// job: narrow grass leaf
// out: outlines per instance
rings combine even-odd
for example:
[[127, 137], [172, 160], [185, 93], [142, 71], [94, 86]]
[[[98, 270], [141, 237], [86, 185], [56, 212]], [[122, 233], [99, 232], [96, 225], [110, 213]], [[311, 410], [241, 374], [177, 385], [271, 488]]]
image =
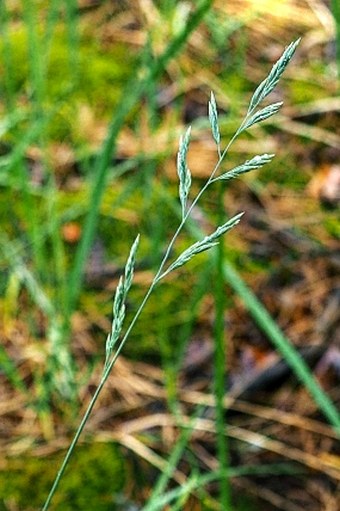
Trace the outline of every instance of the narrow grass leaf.
[[17, 110], [3, 117], [0, 121], [0, 138], [4, 137], [9, 131], [19, 124], [19, 123], [27, 118], [27, 113], [23, 111], [19, 110]]
[[287, 363], [309, 392], [324, 415], [337, 432], [340, 433], [340, 416], [339, 412], [334, 404], [319, 384], [308, 366], [288, 339], [263, 305], [229, 262], [225, 261], [224, 266], [224, 270], [225, 278], [234, 290], [243, 301], [245, 305], [261, 329], [268, 337], [279, 352], [280, 352]]
[[229, 180], [237, 177], [242, 174], [246, 173], [252, 170], [259, 168], [268, 163], [272, 160], [275, 155], [273, 154], [268, 154], [264, 154], [255, 156], [249, 160], [246, 160], [243, 164], [238, 166], [223, 174], [213, 179], [212, 182], [223, 180]]
[[202, 412], [201, 407], [198, 407], [196, 411], [189, 421], [182, 430], [177, 441], [172, 450], [166, 464], [156, 483], [145, 507], [143, 507], [143, 511], [150, 511], [159, 500], [160, 496], [164, 495], [167, 485], [180, 461], [187, 446], [193, 431], [196, 423], [195, 419], [199, 417]]
[[24, 382], [21, 377], [20, 373], [12, 359], [2, 345], [0, 345], [0, 364], [1, 370], [8, 380], [14, 387], [22, 392], [27, 392], [26, 386]]
[[337, 68], [338, 77], [340, 77], [340, 4], [338, 0], [332, 0], [331, 3], [331, 8], [335, 24], [335, 46], [336, 56]]
[[[211, 483], [227, 477], [240, 477], [248, 475], [267, 475], [269, 476], [287, 474], [292, 475], [301, 474], [301, 470], [294, 466], [287, 464], [277, 465], [279, 464], [268, 464], [263, 466], [255, 465], [256, 466], [248, 465], [233, 467], [229, 467], [227, 471], [219, 469], [204, 474], [196, 473], [191, 474], [185, 483], [167, 491], [159, 496], [157, 500], [147, 507], [147, 511], [159, 511], [164, 510], [171, 502], [176, 500], [182, 496], [189, 495], [198, 489], [200, 490]], [[141, 511], [146, 511], [144, 507]]]
[[298, 41], [293, 42], [287, 46], [279, 60], [275, 63], [266, 79], [262, 81], [255, 91], [251, 99], [249, 106], [248, 113], [253, 112], [256, 107], [270, 94], [277, 84], [281, 76], [292, 58], [299, 43], [300, 39], [296, 40]]
[[180, 137], [179, 149], [177, 157], [177, 170], [180, 182], [179, 187], [179, 195], [182, 207], [182, 217], [184, 218], [187, 200], [191, 184], [191, 176], [190, 171], [187, 164], [187, 155], [189, 144], [190, 139], [191, 127], [189, 127], [186, 132], [184, 136]]
[[0, 249], [4, 258], [8, 263], [13, 272], [16, 274], [20, 282], [24, 284], [34, 302], [38, 307], [48, 318], [52, 318], [56, 316], [56, 311], [52, 301], [46, 293], [40, 281], [33, 272], [29, 269], [24, 260], [20, 255], [20, 251], [24, 252], [20, 245], [19, 247], [10, 240], [5, 233], [0, 233]]
[[240, 132], [242, 132], [249, 128], [255, 124], [267, 119], [272, 116], [276, 114], [280, 109], [281, 108], [283, 103], [282, 102], [278, 102], [269, 105], [260, 110], [253, 115], [248, 119], [247, 118], [245, 122], [242, 126]]
[[211, 92], [211, 98], [208, 105], [209, 121], [211, 126], [212, 134], [217, 146], [219, 147], [221, 138], [218, 123], [218, 115], [216, 101], [213, 92]]

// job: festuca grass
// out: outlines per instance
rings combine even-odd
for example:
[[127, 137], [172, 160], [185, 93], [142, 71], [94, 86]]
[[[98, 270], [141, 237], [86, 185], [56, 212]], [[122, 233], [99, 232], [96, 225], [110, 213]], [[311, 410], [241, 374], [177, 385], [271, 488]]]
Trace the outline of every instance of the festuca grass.
[[[287, 47], [268, 75], [256, 89], [250, 100], [246, 115], [228, 144], [223, 149], [219, 126], [217, 102], [212, 92], [208, 105], [208, 115], [213, 139], [216, 146], [216, 164], [206, 182], [195, 197], [190, 197], [192, 177], [187, 162], [187, 155], [190, 147], [191, 127], [187, 129], [180, 139], [177, 157], [177, 170], [179, 181], [180, 223], [167, 247], [152, 281], [133, 318], [123, 334], [127, 296], [132, 285], [140, 235], [137, 235], [128, 255], [124, 271], [120, 278], [113, 300], [113, 316], [112, 327], [106, 341], [106, 355], [103, 367], [102, 377], [82, 419], [72, 442], [59, 470], [50, 492], [42, 509], [47, 511], [81, 434], [91, 414], [95, 404], [119, 356], [147, 302], [156, 287], [172, 272], [185, 265], [200, 253], [221, 246], [222, 237], [237, 225], [241, 221], [243, 212], [237, 212], [232, 218], [224, 219], [209, 235], [198, 234], [198, 240], [180, 253], [175, 259], [171, 260], [173, 248], [181, 232], [190, 222], [190, 216], [195, 206], [210, 187], [218, 185], [223, 189], [227, 181], [270, 163], [275, 154], [259, 154], [228, 170], [224, 169], [226, 157], [231, 146], [240, 135], [253, 126], [275, 115], [281, 109], [282, 101], [264, 105], [263, 103], [276, 86], [293, 55], [299, 42], [295, 41]], [[336, 428], [340, 427], [339, 415], [331, 402], [315, 381], [309, 370], [294, 349], [286, 339], [275, 332], [277, 347], [311, 394], [328, 419]], [[220, 439], [219, 456], [221, 474], [228, 474], [229, 464], [226, 447], [223, 443], [224, 428], [222, 412], [223, 408], [221, 396], [224, 391], [222, 378], [216, 380], [215, 388], [217, 411], [216, 429]], [[235, 286], [252, 308], [254, 313], [267, 327], [268, 332], [273, 333], [271, 320], [251, 297], [236, 275], [231, 272]], [[228, 486], [228, 477], [223, 477], [224, 485], [221, 489], [221, 502], [226, 510], [230, 507], [230, 494]], [[230, 271], [220, 259], [219, 275], [223, 278], [227, 272], [230, 278]], [[181, 452], [190, 435], [186, 434], [178, 451]], [[222, 366], [223, 351], [216, 358], [217, 363]], [[194, 429], [195, 418], [190, 428]]]

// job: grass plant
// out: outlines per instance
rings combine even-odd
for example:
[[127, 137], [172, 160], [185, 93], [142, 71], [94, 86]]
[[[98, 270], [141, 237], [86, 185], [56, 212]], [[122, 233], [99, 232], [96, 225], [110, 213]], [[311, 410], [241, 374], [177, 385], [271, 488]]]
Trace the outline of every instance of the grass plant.
[[[275, 342], [277, 347], [312, 394], [315, 400], [332, 424], [339, 429], [339, 416], [332, 404], [325, 395], [288, 341], [273, 329], [270, 317], [266, 315], [247, 289], [240, 284], [237, 274], [226, 265], [223, 255], [222, 236], [236, 226], [240, 221], [243, 213], [238, 213], [226, 221], [222, 220], [221, 224], [209, 235], [200, 235], [199, 240], [183, 251], [171, 262], [172, 251], [180, 233], [190, 222], [190, 216], [193, 209], [210, 186], [216, 183], [222, 190], [225, 182], [270, 162], [274, 155], [270, 154], [257, 155], [231, 170], [226, 171], [222, 168], [229, 149], [234, 141], [249, 128], [277, 113], [282, 106], [281, 102], [262, 106], [263, 102], [276, 86], [294, 53], [299, 41], [295, 41], [288, 46], [267, 77], [257, 88], [252, 96], [244, 119], [226, 147], [222, 151], [216, 102], [212, 93], [209, 105], [209, 120], [213, 137], [217, 148], [217, 162], [209, 177], [194, 199], [189, 200], [191, 185], [191, 174], [187, 162], [187, 154], [189, 149], [191, 131], [189, 127], [180, 140], [177, 158], [177, 169], [179, 180], [180, 223], [167, 247], [153, 279], [133, 318], [123, 334], [126, 303], [127, 296], [133, 281], [135, 263], [139, 240], [139, 234], [131, 247], [124, 271], [118, 283], [113, 302], [113, 315], [112, 328], [106, 342], [106, 356], [101, 380], [90, 402], [66, 455], [42, 510], [47, 511], [81, 434], [90, 416], [98, 398], [123, 348], [155, 287], [168, 275], [190, 261], [197, 255], [218, 246], [216, 259], [217, 279], [228, 278], [245, 300], [254, 315]], [[229, 466], [228, 454], [224, 438], [226, 431], [222, 426], [223, 414], [224, 371], [223, 328], [221, 321], [223, 311], [220, 307], [221, 288], [216, 286], [216, 294], [218, 305], [216, 309], [216, 370], [215, 388], [217, 416], [217, 432], [219, 439], [219, 454], [220, 470], [210, 477], [219, 479], [223, 475], [221, 489], [221, 505], [230, 507], [229, 477], [233, 473]], [[167, 479], [172, 473], [189, 436], [184, 433], [175, 450], [168, 470], [162, 475], [151, 502], [145, 509], [159, 509], [159, 493], [164, 490]], [[98, 169], [98, 179], [102, 186], [104, 158]], [[105, 152], [106, 156], [112, 141], [114, 129], [109, 136]], [[177, 496], [191, 490], [182, 488]], [[197, 480], [194, 476], [191, 480], [193, 486], [197, 485]], [[78, 261], [78, 278], [81, 270], [80, 259]], [[131, 105], [136, 96], [131, 96]], [[198, 477], [202, 483], [202, 476]]]
[[[227, 172], [223, 170], [220, 129], [226, 139], [237, 127], [239, 105], [255, 74], [247, 73], [252, 27], [246, 19], [233, 14], [231, 3], [224, 9], [214, 8], [211, 0], [194, 1], [190, 12], [186, 2], [155, 2], [157, 23], [147, 20], [137, 32], [148, 40], [137, 58], [134, 44], [97, 45], [107, 25], [87, 26], [91, 9], [77, 7], [77, 1], [62, 2], [55, 0], [36, 6], [32, 0], [19, 3], [0, 1], [0, 19], [3, 37], [0, 42], [2, 103], [0, 178], [4, 218], [0, 241], [4, 314], [3, 319], [5, 344], [0, 346], [0, 368], [9, 393], [16, 392], [38, 418], [35, 438], [54, 439], [58, 413], [72, 421], [80, 409], [77, 398], [101, 355], [96, 351], [86, 352], [86, 370], [78, 356], [78, 337], [71, 343], [71, 317], [76, 310], [87, 316], [89, 300], [102, 317], [109, 309], [107, 290], [95, 302], [84, 284], [85, 266], [98, 230], [107, 254], [122, 248], [110, 231], [118, 209], [126, 207], [127, 199], [137, 211], [134, 193], [142, 197], [144, 212], [167, 206], [172, 225], [185, 219], [185, 232], [168, 256], [177, 255], [188, 237], [195, 242], [165, 267], [157, 283], [203, 250], [210, 261], [203, 269], [199, 259], [192, 263], [192, 294], [185, 305], [187, 311], [174, 314], [174, 303], [182, 288], [169, 278], [162, 288], [166, 298], [171, 288], [171, 306], [157, 313], [157, 295], [152, 297], [134, 334], [141, 342], [128, 344], [127, 356], [161, 359], [165, 382], [167, 405], [182, 432], [179, 376], [183, 367], [184, 356], [205, 298], [211, 291], [214, 277], [215, 317], [215, 358], [214, 389], [219, 468], [214, 474], [220, 490], [220, 502], [228, 508], [229, 477], [234, 473], [228, 462], [228, 429], [224, 422], [225, 408], [224, 390], [226, 358], [224, 319], [225, 284], [229, 285], [262, 331], [302, 383], [329, 422], [339, 431], [339, 414], [279, 325], [236, 270], [224, 248], [220, 229], [210, 240], [200, 224], [187, 214], [197, 183], [191, 188], [186, 162], [191, 136], [190, 130], [183, 134], [178, 165], [181, 201], [175, 200], [166, 177], [157, 175], [156, 170], [172, 152], [174, 128], [183, 111], [187, 114], [187, 100], [201, 101], [195, 87], [214, 89], [225, 114], [219, 116], [214, 96], [210, 96], [208, 116], [195, 119], [192, 124], [193, 134], [210, 126], [216, 149], [219, 169], [209, 183], [214, 189], [206, 202], [217, 199], [214, 217], [218, 226], [225, 224], [221, 198], [228, 180], [270, 162], [273, 154], [256, 156]], [[105, 124], [107, 111], [112, 116], [106, 140], [93, 151], [91, 136], [86, 136], [68, 122], [76, 101], [94, 107], [94, 116]], [[152, 213], [139, 229], [150, 252], [140, 266], [156, 268], [164, 253], [164, 241], [168, 236], [168, 224]], [[125, 318], [125, 301], [131, 283], [124, 273], [115, 300], [115, 316], [108, 341], [104, 375], [121, 343], [120, 327], [131, 317], [131, 309]], [[276, 84], [277, 70], [274, 65], [271, 75], [253, 96], [248, 113], [235, 136], [279, 110], [280, 103], [262, 107], [260, 103]], [[70, 177], [77, 177], [81, 183], [79, 194], [58, 181], [58, 171], [51, 160], [55, 144], [64, 141], [74, 155]], [[184, 487], [152, 497], [151, 504], [159, 509], [168, 504], [178, 509], [190, 494], [209, 480], [195, 473], [195, 459], [191, 473]], [[324, 68], [320, 65], [317, 82], [296, 76], [288, 84], [297, 102], [311, 102], [328, 92], [322, 85]], [[146, 124], [146, 136], [139, 154], [134, 153], [121, 163], [114, 158], [127, 157], [115, 144], [127, 125], [138, 140], [142, 139]], [[308, 172], [299, 172], [291, 159], [285, 157], [284, 170], [274, 184], [295, 185], [295, 191], [308, 181]], [[84, 218], [85, 226], [80, 244], [68, 245], [62, 237], [62, 223], [72, 220], [81, 224]], [[163, 492], [184, 452], [191, 435], [182, 434], [181, 449], [167, 460], [170, 468], [164, 472], [161, 488]], [[150, 148], [150, 142], [163, 131], [168, 133], [166, 149]], [[186, 73], [195, 61], [195, 53], [200, 55], [200, 70], [194, 80], [186, 81]], [[19, 326], [24, 324], [22, 341], [30, 345], [23, 352], [12, 332], [12, 326]], [[247, 136], [252, 148], [265, 135], [268, 125]], [[170, 81], [173, 94], [170, 105], [158, 100]], [[331, 2], [339, 40], [339, 1]], [[129, 309], [143, 290], [138, 286], [129, 297]], [[147, 337], [143, 338], [144, 326], [157, 314]], [[32, 178], [37, 167], [43, 179], [37, 186]], [[99, 21], [105, 1], [93, 9]], [[172, 113], [171, 122], [161, 117], [168, 108]], [[204, 19], [197, 39], [190, 36]], [[259, 58], [259, 52], [253, 45], [249, 56]], [[117, 67], [123, 67], [123, 77], [115, 75]], [[152, 349], [158, 339], [160, 356]], [[280, 117], [271, 126], [280, 130]], [[121, 52], [126, 58], [125, 67], [120, 63]], [[301, 124], [301, 135], [311, 125]], [[167, 77], [159, 88], [159, 79], [167, 73]], [[102, 65], [106, 79], [100, 81]], [[105, 202], [104, 224], [100, 221]], [[31, 160], [31, 149], [39, 153]], [[271, 172], [264, 171], [271, 182]], [[130, 262], [136, 257], [132, 250]], [[303, 32], [301, 26], [293, 31]], [[201, 111], [195, 107], [194, 116]]]

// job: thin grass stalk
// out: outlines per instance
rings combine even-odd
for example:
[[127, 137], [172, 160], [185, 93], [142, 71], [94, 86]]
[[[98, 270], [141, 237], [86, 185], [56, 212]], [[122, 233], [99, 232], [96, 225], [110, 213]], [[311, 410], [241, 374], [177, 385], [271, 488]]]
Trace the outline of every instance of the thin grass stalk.
[[30, 80], [33, 92], [32, 97], [33, 115], [36, 120], [44, 116], [43, 103], [45, 95], [46, 85], [43, 68], [43, 54], [40, 42], [39, 31], [39, 23], [36, 9], [31, 0], [25, 0], [23, 3], [23, 14], [27, 30], [28, 50], [28, 56]]
[[[26, 0], [23, 2], [23, 18], [27, 29], [28, 51], [29, 77], [32, 90], [32, 97], [31, 101], [32, 109], [32, 123], [36, 122], [40, 123], [44, 116], [43, 102], [45, 93], [45, 87], [42, 63], [42, 51], [39, 39], [38, 28], [39, 27], [38, 18], [32, 0]], [[30, 224], [33, 232], [33, 254], [35, 262], [35, 267], [41, 277], [48, 274], [48, 270], [46, 266], [48, 259], [42, 238], [38, 235], [41, 222], [38, 213], [38, 208], [33, 207], [29, 217], [31, 220]], [[40, 146], [43, 138], [43, 130], [39, 130], [38, 135], [38, 142]], [[26, 175], [22, 179], [28, 179]]]
[[[148, 124], [148, 128], [152, 134], [157, 127], [158, 115], [157, 92], [158, 83], [156, 79], [148, 81], [146, 88], [145, 94], [145, 98], [147, 105]], [[152, 37], [151, 32], [147, 33], [147, 38], [145, 46], [145, 50], [143, 56], [143, 67], [147, 69], [152, 68], [154, 59], [154, 52], [152, 46]]]
[[34, 395], [34, 401], [31, 393], [28, 403], [33, 401], [32, 406], [34, 406], [41, 429], [43, 437], [45, 441], [50, 441], [55, 437], [54, 420], [51, 407], [51, 395], [53, 391], [52, 385], [47, 370], [42, 375], [40, 371], [36, 371], [33, 375]]
[[28, 392], [24, 382], [22, 379], [20, 374], [12, 359], [8, 354], [5, 348], [0, 344], [0, 365], [1, 369], [8, 380], [13, 386], [15, 388], [26, 395], [27, 398]]
[[176, 355], [172, 358], [171, 362], [167, 368], [167, 379], [169, 383], [167, 387], [167, 395], [169, 402], [169, 407], [174, 416], [180, 421], [182, 411], [179, 403], [178, 386], [178, 374], [180, 373], [188, 344], [190, 340], [194, 325], [198, 312], [198, 308], [202, 299], [205, 295], [207, 290], [211, 284], [211, 270], [208, 266], [202, 269], [199, 275], [199, 279], [192, 291], [191, 298], [188, 307], [188, 311], [190, 311], [190, 315], [182, 326], [177, 336], [176, 349]]
[[53, 303], [43, 290], [38, 280], [33, 272], [29, 270], [20, 254], [23, 251], [7, 237], [5, 233], [0, 232], [0, 249], [9, 266], [16, 274], [21, 283], [23, 283], [27, 289], [33, 301], [44, 314], [50, 319], [56, 315], [56, 311]]
[[2, 45], [3, 49], [2, 54], [4, 62], [3, 70], [4, 74], [4, 85], [6, 106], [8, 112], [13, 112], [15, 105], [15, 95], [13, 75], [12, 55], [12, 51], [11, 44], [8, 27], [10, 19], [6, 6], [6, 0], [2, 0], [0, 3], [0, 13], [1, 33]]
[[67, 314], [67, 307], [66, 298], [68, 282], [67, 283], [66, 257], [64, 244], [61, 236], [60, 235], [60, 219], [58, 218], [57, 199], [57, 193], [55, 180], [51, 168], [48, 188], [46, 191], [46, 203], [47, 211], [46, 217], [48, 220], [48, 226], [51, 242], [52, 252], [54, 267], [53, 283], [55, 290], [55, 301], [57, 310], [65, 317]]
[[39, 275], [39, 278], [42, 274], [46, 259], [46, 254], [44, 248], [44, 240], [41, 234], [41, 223], [40, 210], [37, 206], [35, 198], [31, 193], [29, 179], [29, 170], [27, 164], [21, 156], [19, 156], [17, 162], [15, 172], [17, 178], [20, 184], [22, 195], [22, 202], [26, 218], [30, 220], [27, 223], [27, 233], [29, 238], [29, 242], [32, 247], [32, 252], [34, 267]]
[[[140, 183], [136, 186], [141, 186], [143, 195], [143, 208], [148, 211], [151, 207], [153, 198], [154, 190], [152, 183], [157, 167], [157, 163], [156, 159], [148, 157], [143, 148], [140, 156], [142, 159], [142, 165], [140, 175]], [[165, 226], [159, 214], [155, 219], [152, 214], [148, 220], [148, 229], [152, 232], [151, 241], [152, 245], [150, 250], [151, 266], [157, 265], [161, 256], [162, 244], [165, 233]], [[146, 84], [145, 97], [145, 110], [147, 118], [147, 128], [149, 133], [153, 134], [157, 126], [158, 117], [157, 94], [157, 82], [155, 79], [150, 81]], [[146, 69], [152, 68], [154, 57], [151, 40], [151, 33], [148, 33], [145, 46], [145, 50], [142, 57], [143, 65]], [[140, 125], [140, 136], [143, 137], [143, 116], [139, 117]]]
[[[206, 293], [206, 291], [209, 287], [211, 283], [211, 269], [209, 266], [205, 266], [199, 273], [197, 282], [191, 294], [191, 300], [187, 307], [190, 312], [190, 315], [182, 326], [178, 336], [178, 343], [179, 345], [178, 354], [174, 363], [174, 374], [178, 375], [180, 371], [188, 344], [194, 329], [194, 325], [198, 315], [198, 310], [202, 300]], [[164, 194], [162, 194], [163, 198]]]
[[77, 0], [64, 0], [66, 24], [68, 44], [69, 62], [70, 75], [72, 78], [72, 87], [76, 87], [79, 81], [79, 41], [78, 18], [78, 4]]
[[127, 115], [135, 105], [147, 87], [148, 83], [155, 80], [163, 71], [170, 60], [176, 55], [186, 42], [190, 35], [199, 24], [206, 13], [212, 5], [213, 0], [203, 0], [198, 5], [196, 9], [191, 16], [186, 26], [170, 43], [164, 52], [155, 62], [145, 77], [136, 81], [135, 74], [126, 89], [119, 108], [115, 112], [109, 128], [108, 134], [96, 163], [90, 201], [89, 212], [86, 218], [82, 238], [78, 248], [70, 278], [68, 300], [68, 310], [70, 314], [74, 309], [78, 300], [82, 285], [84, 268], [92, 245], [97, 224], [99, 208], [106, 183], [107, 172], [109, 161], [114, 156], [115, 150], [116, 139]]
[[157, 499], [148, 509], [148, 511], [163, 511], [171, 502], [179, 499], [186, 495], [194, 494], [196, 490], [198, 490], [213, 482], [219, 481], [227, 476], [234, 478], [254, 475], [257, 476], [277, 476], [289, 474], [290, 475], [301, 474], [301, 471], [291, 464], [283, 463], [282, 464], [252, 465], [247, 465], [239, 467], [230, 467], [227, 472], [223, 470], [219, 469], [212, 471], [207, 474], [194, 474], [188, 478], [187, 482], [180, 486], [168, 491]]
[[59, 391], [63, 394], [71, 393], [69, 395], [75, 394], [75, 389], [72, 384], [73, 368], [69, 353], [64, 344], [63, 340], [65, 339], [62, 328], [63, 325], [54, 303], [45, 292], [43, 288], [40, 284], [40, 280], [29, 270], [21, 256], [17, 246], [11, 242], [5, 234], [0, 233], [0, 248], [4, 257], [19, 280], [26, 288], [35, 304], [44, 314], [48, 320], [48, 336], [51, 347], [51, 353], [47, 363], [47, 372], [51, 380], [56, 382], [54, 388], [58, 387]]
[[338, 0], [331, 0], [331, 7], [334, 19], [335, 25], [335, 42], [336, 60], [338, 77], [340, 77], [340, 1]]
[[[214, 338], [214, 391], [216, 406], [217, 453], [220, 469], [226, 472], [230, 464], [229, 461], [228, 440], [225, 434], [225, 411], [223, 402], [225, 394], [226, 368], [225, 324], [224, 316], [226, 303], [225, 294], [225, 281], [223, 273], [223, 264], [225, 256], [223, 237], [216, 248], [215, 273], [214, 291], [215, 313]], [[220, 502], [223, 510], [231, 510], [231, 494], [230, 481], [228, 476], [220, 480]], [[219, 214], [220, 220], [223, 216], [223, 183], [219, 182], [218, 201]]]
[[[23, 162], [26, 150], [40, 135], [42, 130], [46, 128], [48, 120], [52, 117], [49, 114], [48, 118], [44, 118], [40, 119], [32, 120], [30, 125], [30, 129], [24, 134], [18, 132], [19, 141], [13, 149], [11, 154], [5, 156], [1, 158], [0, 164], [0, 168], [5, 167], [8, 176], [12, 170], [13, 174], [21, 164], [22, 168], [27, 168]], [[31, 186], [25, 175], [24, 180], [24, 184], [22, 188], [27, 187], [27, 189]], [[18, 180], [21, 182], [21, 179]]]
[[[226, 372], [225, 322], [224, 318], [226, 302], [225, 295], [225, 281], [223, 273], [223, 265], [225, 254], [224, 238], [222, 237], [216, 249], [217, 254], [215, 264], [214, 302], [215, 306], [214, 343], [214, 392], [216, 404], [216, 422], [217, 444], [217, 454], [220, 470], [228, 473], [228, 469], [230, 464], [228, 445], [228, 440], [225, 434], [225, 414], [224, 403]], [[220, 501], [222, 509], [231, 510], [231, 489], [229, 476], [220, 479]], [[213, 105], [213, 109], [211, 123], [214, 128], [213, 132], [215, 141], [217, 145], [217, 151], [219, 159], [221, 159], [220, 135], [218, 128], [217, 109], [215, 100], [213, 95], [211, 95], [212, 100], [209, 106]], [[222, 224], [225, 217], [224, 206], [224, 184], [221, 180], [217, 185], [218, 226]]]
[[143, 507], [142, 511], [150, 511], [154, 504], [165, 491], [166, 487], [176, 468], [181, 458], [190, 438], [192, 432], [195, 426], [195, 420], [200, 414], [203, 408], [199, 406], [190, 421], [182, 430], [180, 435], [170, 455], [166, 466], [159, 478], [146, 505]]
[[190, 311], [190, 315], [182, 326], [177, 336], [176, 349], [176, 355], [172, 358], [171, 363], [167, 369], [168, 372], [167, 377], [169, 384], [167, 388], [167, 395], [169, 402], [169, 407], [174, 416], [180, 420], [182, 412], [179, 402], [178, 376], [182, 368], [185, 355], [198, 312], [198, 308], [204, 295], [205, 296], [207, 288], [211, 285], [211, 269], [207, 267], [200, 272], [199, 279], [192, 291], [190, 302], [188, 304], [188, 311]]
[[[42, 39], [39, 32], [39, 22], [38, 11], [33, 4], [32, 0], [25, 0], [23, 10], [25, 23], [27, 28], [30, 80], [33, 93], [32, 98], [33, 121], [39, 121], [45, 118], [44, 102], [46, 95], [46, 68], [45, 49], [42, 45]], [[48, 209], [48, 212], [52, 212], [51, 203], [52, 198], [52, 205], [55, 201], [54, 197], [55, 193], [55, 185], [51, 170], [49, 166], [46, 149], [47, 144], [46, 131], [41, 129], [36, 132], [37, 142], [43, 154], [43, 165], [45, 174], [48, 174], [47, 199], [45, 203]], [[44, 270], [43, 277], [47, 277], [50, 273], [47, 267], [47, 262], [49, 258], [41, 245], [41, 256], [42, 262], [41, 269]], [[54, 222], [53, 214], [48, 216], [48, 223], [51, 229]], [[58, 266], [58, 260], [56, 260], [56, 266]], [[52, 2], [51, 10], [54, 7]]]
[[48, 69], [50, 52], [53, 42], [53, 34], [59, 19], [59, 14], [58, 10], [60, 6], [60, 0], [49, 0], [48, 10], [46, 16], [45, 28], [45, 32], [42, 37], [42, 44], [44, 51], [44, 68], [45, 74]]
[[164, 383], [166, 392], [167, 404], [170, 411], [176, 416], [180, 417], [180, 412], [177, 399], [177, 384], [173, 361], [173, 348], [172, 341], [169, 330], [169, 327], [163, 325], [167, 325], [167, 313], [168, 313], [165, 306], [160, 313], [160, 318], [157, 337], [161, 358], [161, 363], [164, 373]]
[[[48, 227], [52, 245], [54, 267], [55, 267], [56, 288], [57, 294], [56, 298], [57, 308], [62, 315], [66, 315], [66, 273], [64, 244], [60, 235], [60, 221], [57, 209], [57, 187], [53, 170], [50, 163], [50, 159], [45, 148], [47, 144], [43, 130], [37, 135], [42, 142], [46, 170], [49, 176], [47, 185], [46, 196], [46, 200]], [[43, 49], [43, 64], [42, 62], [43, 77], [46, 88], [47, 73], [49, 62], [49, 55], [53, 39], [53, 32], [58, 21], [58, 8], [61, 6], [59, 0], [51, 0], [48, 7], [45, 31], [42, 35], [41, 46]], [[70, 24], [69, 31], [73, 28], [74, 36], [73, 34], [74, 41], [70, 35], [69, 47], [71, 52], [78, 51], [78, 47], [75, 46], [75, 41], [77, 37], [76, 27], [69, 20], [69, 11], [73, 9], [70, 1], [70, 6], [66, 10], [66, 20]], [[73, 62], [73, 71], [76, 67], [75, 61]]]

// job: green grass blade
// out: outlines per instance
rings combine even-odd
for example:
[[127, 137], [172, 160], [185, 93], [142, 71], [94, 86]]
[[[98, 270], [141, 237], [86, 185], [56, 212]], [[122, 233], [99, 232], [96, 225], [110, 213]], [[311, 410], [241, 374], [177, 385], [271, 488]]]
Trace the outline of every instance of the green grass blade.
[[[27, 34], [27, 51], [28, 73], [28, 82], [31, 93], [29, 103], [31, 114], [30, 125], [43, 124], [46, 116], [44, 106], [44, 102], [46, 94], [46, 79], [44, 69], [43, 48], [39, 29], [40, 27], [39, 11], [34, 4], [33, 0], [25, 0], [22, 4], [22, 12], [23, 20]], [[34, 251], [35, 265], [37, 272], [41, 277], [48, 274], [47, 263], [49, 259], [45, 245], [39, 242], [38, 230], [41, 220], [36, 213], [32, 220], [31, 225], [32, 232], [35, 232], [34, 239]], [[44, 149], [46, 145], [46, 131], [39, 128], [35, 141], [40, 149]], [[44, 175], [46, 171], [44, 157], [42, 159], [42, 171]], [[21, 176], [29, 182], [29, 173], [24, 172]]]
[[172, 374], [174, 380], [178, 375], [181, 370], [190, 339], [193, 333], [199, 314], [199, 309], [206, 294], [206, 289], [208, 289], [211, 284], [212, 275], [210, 267], [207, 264], [199, 273], [197, 282], [192, 290], [190, 301], [188, 304], [188, 311], [190, 311], [190, 315], [186, 319], [177, 335], [178, 343], [178, 353], [175, 360], [172, 363]]
[[[240, 477], [249, 475], [262, 476], [277, 476], [286, 474], [293, 475], [301, 473], [300, 469], [288, 463], [283, 463], [281, 464], [269, 464], [260, 466], [255, 464], [255, 466], [249, 465], [241, 467], [233, 467], [229, 468], [227, 473], [223, 470], [218, 469], [207, 474], [195, 474], [188, 478], [186, 483], [171, 490], [160, 496], [148, 509], [148, 511], [162, 511], [172, 502], [191, 494], [198, 490], [215, 481], [219, 481], [228, 475], [231, 477]], [[233, 508], [229, 508], [225, 511], [229, 511]]]
[[4, 258], [16, 274], [18, 278], [25, 286], [30, 294], [32, 299], [36, 304], [40, 310], [50, 318], [55, 315], [55, 310], [51, 301], [44, 291], [35, 275], [30, 271], [19, 254], [20, 248], [19, 246], [19, 251], [17, 248], [8, 238], [4, 233], [0, 233], [0, 249], [2, 252]]
[[32, 87], [32, 96], [33, 116], [36, 118], [41, 118], [44, 116], [43, 103], [45, 92], [46, 83], [44, 74], [43, 63], [43, 55], [39, 33], [39, 28], [38, 11], [34, 5], [32, 0], [25, 0], [23, 3], [23, 18], [27, 29], [28, 51], [29, 74], [31, 89]]
[[340, 415], [335, 406], [328, 396], [321, 388], [308, 366], [288, 339], [284, 334], [263, 305], [257, 298], [229, 262], [224, 262], [224, 274], [226, 280], [234, 290], [242, 299], [247, 308], [263, 332], [264, 331], [275, 347], [281, 354], [298, 378], [309, 392], [324, 415], [336, 431], [340, 433]]
[[78, 16], [77, 12], [78, 8], [78, 4], [77, 0], [64, 0], [68, 45], [70, 75], [72, 81], [72, 85], [75, 86], [78, 84], [79, 78], [79, 41], [78, 20]]
[[70, 396], [74, 397], [75, 388], [73, 383], [74, 379], [73, 377], [74, 371], [73, 362], [69, 348], [65, 343], [65, 335], [64, 328], [53, 302], [45, 292], [39, 280], [32, 271], [28, 268], [23, 259], [20, 255], [21, 249], [8, 239], [4, 233], [0, 233], [0, 250], [8, 264], [19, 280], [26, 288], [36, 306], [43, 312], [48, 319], [48, 328], [47, 335], [50, 345], [50, 355], [48, 359], [47, 371], [59, 390], [65, 397]]
[[335, 33], [336, 54], [336, 59], [338, 76], [340, 76], [340, 1], [338, 0], [331, 0], [331, 7], [335, 23], [335, 29], [336, 35]]
[[8, 380], [13, 386], [15, 388], [22, 392], [27, 393], [26, 387], [23, 381], [17, 368], [6, 351], [4, 347], [0, 344], [0, 370], [4, 373]]
[[[225, 257], [224, 240], [222, 236], [216, 249], [214, 290], [215, 317], [214, 332], [214, 381], [213, 385], [216, 405], [216, 415], [217, 453], [220, 470], [226, 472], [230, 464], [229, 459], [228, 439], [225, 433], [225, 417], [224, 402], [225, 390], [226, 366], [225, 316], [226, 299], [225, 290], [225, 284], [223, 262]], [[227, 510], [231, 508], [231, 492], [229, 475], [220, 480], [219, 496], [222, 508]], [[221, 181], [218, 186], [218, 224], [222, 223], [225, 216], [224, 207], [224, 188]]]
[[4, 95], [7, 109], [10, 113], [14, 108], [15, 99], [14, 82], [13, 78], [14, 74], [13, 72], [12, 55], [12, 48], [9, 35], [9, 15], [7, 10], [5, 1], [0, 1], [0, 13], [1, 35], [2, 48], [3, 68]]
[[168, 459], [167, 466], [163, 471], [156, 484], [146, 506], [144, 506], [143, 511], [150, 511], [153, 507], [155, 503], [159, 500], [160, 495], [164, 494], [166, 487], [176, 468], [181, 458], [190, 438], [191, 434], [194, 429], [195, 421], [195, 417], [197, 417], [201, 408], [199, 408], [190, 422], [182, 431]]

